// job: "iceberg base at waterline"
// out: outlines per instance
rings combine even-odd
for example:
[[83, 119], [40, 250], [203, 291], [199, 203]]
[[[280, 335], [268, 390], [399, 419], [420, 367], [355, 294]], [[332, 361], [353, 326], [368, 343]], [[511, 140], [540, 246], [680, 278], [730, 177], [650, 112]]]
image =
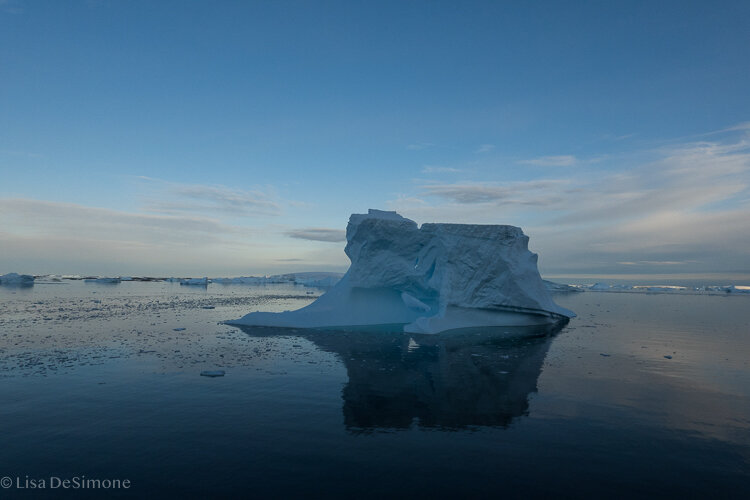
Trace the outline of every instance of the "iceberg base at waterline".
[[334, 287], [311, 304], [298, 310], [279, 313], [256, 312], [226, 323], [235, 325], [291, 327], [295, 328], [386, 329], [413, 333], [434, 333], [463, 328], [490, 326], [523, 326], [553, 324], [566, 321], [576, 315], [554, 303], [537, 269], [537, 255], [528, 250], [528, 238], [519, 227], [503, 225], [424, 224], [420, 227], [414, 222], [395, 213], [370, 209], [368, 214], [352, 214], [347, 229], [347, 243], [345, 251], [352, 262], [348, 272]]

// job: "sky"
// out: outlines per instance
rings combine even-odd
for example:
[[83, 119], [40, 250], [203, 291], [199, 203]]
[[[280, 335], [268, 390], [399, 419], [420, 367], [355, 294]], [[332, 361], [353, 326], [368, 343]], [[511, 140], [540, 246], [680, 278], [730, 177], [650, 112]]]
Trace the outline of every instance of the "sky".
[[750, 273], [750, 1], [532, 1], [528, 2], [356, 1], [276, 1], [0, 0], [0, 272], [119, 275], [232, 276], [347, 269], [344, 233], [349, 215], [373, 209], [393, 210], [416, 221], [517, 225], [528, 235], [543, 274]]

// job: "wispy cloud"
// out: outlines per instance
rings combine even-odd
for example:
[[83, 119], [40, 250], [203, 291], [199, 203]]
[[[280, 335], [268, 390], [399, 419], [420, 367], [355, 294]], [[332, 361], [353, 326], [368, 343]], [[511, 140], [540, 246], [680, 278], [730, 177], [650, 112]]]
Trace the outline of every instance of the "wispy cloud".
[[25, 151], [11, 150], [0, 150], [0, 154], [4, 154], [10, 156], [23, 158], [28, 159], [42, 159], [46, 157], [39, 153]]
[[520, 182], [504, 184], [483, 183], [428, 184], [420, 186], [424, 195], [443, 198], [459, 204], [472, 204], [483, 203], [506, 204], [547, 205], [555, 199], [550, 191], [559, 189], [568, 182], [559, 180], [535, 180], [537, 181]]
[[151, 212], [167, 214], [204, 214], [211, 213], [238, 216], [251, 216], [255, 215], [276, 216], [282, 213], [281, 203], [271, 188], [246, 190], [217, 185], [180, 184], [141, 176], [140, 179], [157, 187], [157, 192], [147, 197], [144, 209]]
[[577, 158], [572, 155], [560, 155], [556, 156], [545, 156], [519, 161], [519, 163], [537, 166], [562, 167], [575, 165], [577, 162]]
[[637, 133], [630, 133], [626, 134], [617, 135], [611, 134], [604, 134], [601, 136], [602, 140], [609, 141], [613, 141], [617, 142], [626, 140], [637, 136]]
[[474, 152], [477, 154], [481, 154], [489, 152], [495, 149], [495, 145], [491, 144], [483, 144]]
[[346, 241], [346, 234], [345, 230], [325, 228], [302, 228], [300, 229], [295, 229], [285, 232], [286, 236], [297, 239], [328, 242], [339, 242]]
[[658, 151], [659, 158], [643, 165], [606, 175], [585, 186], [586, 192], [577, 198], [575, 205], [571, 203], [566, 214], [556, 218], [556, 223], [567, 224], [608, 220], [634, 219], [672, 212], [682, 213], [701, 209], [712, 204], [725, 203], [747, 192], [750, 181], [750, 145], [744, 141], [725, 143], [704, 142], [683, 144]]
[[18, 3], [16, 0], [0, 0], [0, 11], [10, 14], [23, 14], [24, 10]]
[[0, 199], [0, 220], [5, 228], [12, 227], [25, 234], [55, 234], [89, 236], [108, 240], [149, 238], [153, 236], [183, 240], [184, 238], [193, 239], [195, 235], [217, 235], [230, 232], [230, 228], [212, 218], [131, 213], [70, 203], [64, 203], [26, 199]]
[[635, 137], [638, 134], [634, 133], [628, 133], [630, 134], [625, 134], [617, 136], [611, 138], [615, 141], [621, 141]]
[[750, 121], [745, 121], [747, 122], [742, 122], [730, 127], [725, 128], [720, 130], [702, 135], [710, 135], [719, 134], [727, 132], [740, 131], [750, 131]]
[[[541, 252], [541, 263], [549, 269], [591, 272], [596, 269], [609, 272], [626, 267], [635, 271], [652, 272], [660, 268], [673, 272], [712, 272], [748, 269], [750, 260], [750, 138], [746, 137], [744, 123], [734, 127], [723, 140], [685, 142], [631, 154], [624, 158], [606, 157], [593, 168], [558, 175], [553, 179], [509, 183], [481, 182], [432, 183], [419, 185], [416, 193], [407, 193], [389, 203], [389, 207], [419, 221], [510, 223], [522, 226], [532, 238], [532, 247]], [[591, 167], [591, 161], [577, 161], [582, 168]], [[556, 162], [571, 163], [574, 159]]]
[[[171, 273], [193, 275], [284, 271], [283, 260], [300, 254], [300, 248], [293, 249], [276, 230], [266, 227], [242, 226], [227, 224], [216, 218], [183, 214], [177, 215], [140, 213], [86, 206], [74, 203], [64, 203], [16, 198], [0, 198], [0, 268], [0, 273], [15, 271], [31, 272], [140, 274], [163, 275]], [[339, 262], [329, 251], [327, 255], [305, 258], [312, 264]]]
[[460, 173], [463, 171], [460, 169], [448, 167], [436, 166], [424, 166], [420, 172], [427, 174], [446, 173]]

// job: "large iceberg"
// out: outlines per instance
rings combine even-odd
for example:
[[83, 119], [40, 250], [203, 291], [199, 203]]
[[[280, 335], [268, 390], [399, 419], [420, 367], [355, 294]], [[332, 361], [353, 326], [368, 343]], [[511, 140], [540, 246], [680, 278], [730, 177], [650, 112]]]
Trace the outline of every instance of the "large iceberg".
[[553, 302], [537, 270], [537, 255], [528, 250], [528, 239], [518, 227], [504, 225], [418, 224], [396, 213], [370, 209], [368, 214], [352, 214], [347, 227], [347, 243], [345, 251], [351, 262], [349, 270], [335, 286], [311, 304], [298, 310], [280, 313], [254, 312], [228, 324], [320, 328], [376, 327], [413, 333], [435, 333], [453, 329], [488, 326], [515, 326], [553, 324], [576, 315]]

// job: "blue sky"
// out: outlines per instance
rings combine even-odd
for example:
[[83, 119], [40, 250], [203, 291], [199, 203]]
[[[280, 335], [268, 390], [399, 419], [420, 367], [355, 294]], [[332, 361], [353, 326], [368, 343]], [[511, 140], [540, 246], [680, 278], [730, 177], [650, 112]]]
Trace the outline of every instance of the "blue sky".
[[657, 273], [750, 272], [750, 2], [410, 2], [46, 1], [0, 0], [0, 272], [123, 274], [241, 275], [298, 270], [346, 269], [342, 236], [349, 214], [376, 208], [396, 210], [418, 222], [504, 223], [524, 227], [544, 273]]

